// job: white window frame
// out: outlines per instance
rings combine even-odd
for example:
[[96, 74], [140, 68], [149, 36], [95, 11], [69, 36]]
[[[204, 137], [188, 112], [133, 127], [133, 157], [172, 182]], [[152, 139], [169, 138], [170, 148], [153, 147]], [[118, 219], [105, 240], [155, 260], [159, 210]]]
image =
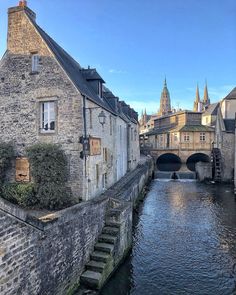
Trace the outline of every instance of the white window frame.
[[205, 142], [206, 140], [206, 133], [204, 132], [200, 132], [200, 140], [201, 142]]
[[[56, 102], [54, 101], [44, 101], [40, 102], [40, 132], [43, 133], [55, 133], [56, 129]], [[51, 107], [53, 104], [54, 116], [54, 121], [52, 117]], [[50, 126], [53, 121], [54, 123], [54, 128], [50, 130]], [[45, 127], [47, 123], [49, 127], [47, 130]], [[47, 117], [45, 121], [45, 115], [47, 116]], [[45, 106], [47, 106], [47, 107], [45, 110]]]
[[184, 142], [189, 142], [190, 140], [190, 134], [188, 133], [184, 133], [183, 136]]

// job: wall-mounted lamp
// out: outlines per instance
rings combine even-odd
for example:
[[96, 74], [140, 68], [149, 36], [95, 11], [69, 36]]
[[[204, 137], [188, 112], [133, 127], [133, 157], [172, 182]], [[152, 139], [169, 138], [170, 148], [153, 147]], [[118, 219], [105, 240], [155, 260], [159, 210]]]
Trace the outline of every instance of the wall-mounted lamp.
[[99, 120], [99, 122], [103, 127], [106, 122], [106, 116], [103, 110], [102, 110], [98, 116]]

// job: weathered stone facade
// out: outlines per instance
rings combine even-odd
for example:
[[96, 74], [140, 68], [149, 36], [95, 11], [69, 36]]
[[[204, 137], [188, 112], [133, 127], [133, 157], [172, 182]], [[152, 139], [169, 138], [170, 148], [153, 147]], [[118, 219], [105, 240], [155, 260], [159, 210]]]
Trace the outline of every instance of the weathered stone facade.
[[132, 227], [132, 210], [145, 185], [151, 177], [153, 172], [153, 161], [149, 158], [140, 163], [136, 169], [130, 172], [101, 196], [55, 213], [47, 215], [42, 214], [38, 217], [32, 216], [29, 212], [0, 199], [0, 291], [1, 295], [14, 295], [18, 294], [31, 295], [64, 295], [79, 282], [80, 276], [84, 270], [85, 265], [89, 260], [91, 254], [106, 221], [108, 209], [111, 207], [116, 207], [116, 203], [123, 204], [123, 209], [120, 219], [120, 234], [113, 257], [113, 262], [106, 275], [106, 279], [120, 262], [126, 254], [131, 245]]
[[[137, 114], [129, 106], [118, 101], [120, 106], [119, 110], [115, 110], [102, 95], [102, 87], [103, 81], [96, 71], [88, 69], [85, 76], [85, 70], [39, 27], [35, 22], [36, 16], [28, 7], [21, 6], [9, 8], [8, 48], [0, 63], [0, 111], [1, 141], [6, 142], [13, 141], [16, 157], [25, 156], [26, 148], [36, 143], [49, 143], [60, 144], [68, 157], [69, 169], [68, 185], [72, 190], [74, 196], [77, 200], [81, 199], [87, 200], [99, 194], [125, 174], [128, 169], [134, 169], [139, 161], [139, 143], [138, 138], [132, 140], [128, 133], [130, 128], [138, 132]], [[53, 132], [42, 132], [42, 104], [51, 102], [55, 105], [55, 127]], [[90, 155], [84, 146], [82, 138], [88, 140], [90, 136], [101, 139], [101, 151], [99, 155]], [[106, 117], [106, 123], [102, 126], [97, 119], [102, 110]], [[33, 57], [36, 53], [38, 60], [37, 71], [32, 70]], [[9, 181], [15, 181], [14, 162], [13, 167], [9, 174]], [[118, 140], [120, 129], [122, 141]], [[94, 90], [99, 86], [99, 94]], [[96, 76], [94, 81], [92, 75]]]

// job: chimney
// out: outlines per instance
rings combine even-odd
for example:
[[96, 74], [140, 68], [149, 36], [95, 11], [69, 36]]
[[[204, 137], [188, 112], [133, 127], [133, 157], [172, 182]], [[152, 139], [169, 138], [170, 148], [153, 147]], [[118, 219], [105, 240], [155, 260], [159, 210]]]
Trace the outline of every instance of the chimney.
[[19, 5], [17, 6], [23, 7], [27, 7], [27, 1], [23, 0], [24, 1], [19, 1]]
[[27, 7], [27, 1], [24, 0], [19, 2], [18, 6], [9, 8], [8, 11], [8, 29], [7, 44], [7, 48], [10, 52], [15, 53], [22, 53], [20, 49], [21, 48], [23, 47], [26, 40], [24, 40], [24, 33], [28, 25], [27, 18], [28, 17], [33, 21], [37, 20], [36, 19], [36, 15], [32, 10]]

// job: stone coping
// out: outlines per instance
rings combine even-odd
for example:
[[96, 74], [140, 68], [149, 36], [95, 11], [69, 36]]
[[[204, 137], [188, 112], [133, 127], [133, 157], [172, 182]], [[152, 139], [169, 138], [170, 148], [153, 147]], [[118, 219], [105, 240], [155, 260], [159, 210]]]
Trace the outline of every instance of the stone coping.
[[136, 177], [144, 167], [149, 164], [152, 158], [148, 156], [146, 157], [142, 157], [135, 169], [129, 172], [124, 176], [117, 182], [102, 194], [97, 197], [87, 201], [79, 203], [75, 205], [58, 211], [38, 210], [31, 210], [22, 208], [17, 205], [13, 204], [6, 200], [0, 197], [0, 210], [6, 214], [18, 220], [42, 231], [43, 231], [53, 226], [56, 222], [61, 221], [65, 222], [74, 219], [74, 216], [78, 214], [78, 210], [81, 214], [85, 214], [86, 208], [94, 204], [102, 203], [104, 202], [108, 206], [109, 201], [112, 208], [121, 207], [126, 207], [125, 200], [119, 199], [120, 191], [122, 191], [127, 184], [134, 179], [135, 175]]

